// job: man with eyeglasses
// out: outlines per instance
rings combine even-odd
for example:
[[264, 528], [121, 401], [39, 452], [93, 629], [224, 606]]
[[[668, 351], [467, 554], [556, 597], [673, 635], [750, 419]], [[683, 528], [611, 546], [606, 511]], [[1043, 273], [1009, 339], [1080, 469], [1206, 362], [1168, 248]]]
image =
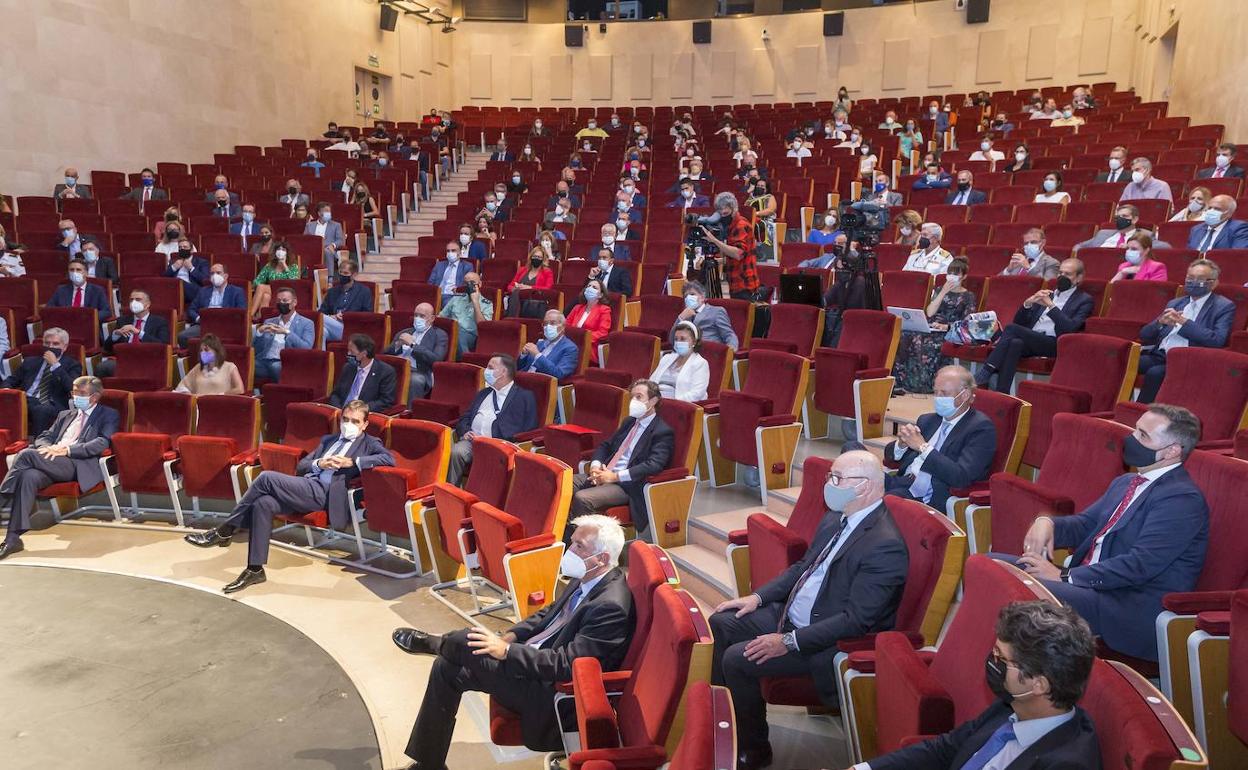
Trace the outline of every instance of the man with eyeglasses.
[[827, 511], [804, 558], [752, 594], [721, 603], [710, 618], [715, 644], [712, 675], [715, 684], [725, 684], [732, 692], [739, 745], [737, 768], [745, 770], [766, 767], [772, 758], [761, 678], [781, 676], [812, 676], [823, 703], [836, 706], [838, 700], [833, 661], [839, 640], [892, 629], [908, 568], [908, 549], [883, 499], [885, 474], [879, 460], [868, 451], [843, 452], [833, 464], [822, 491]]

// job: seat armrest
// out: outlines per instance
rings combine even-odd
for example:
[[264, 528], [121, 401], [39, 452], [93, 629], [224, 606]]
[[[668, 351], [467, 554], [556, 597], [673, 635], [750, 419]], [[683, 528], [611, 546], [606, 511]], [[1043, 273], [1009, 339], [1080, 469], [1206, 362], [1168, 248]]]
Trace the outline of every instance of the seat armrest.
[[969, 487], [950, 489], [949, 494], [951, 497], [962, 498], [970, 498], [976, 492], [988, 492], [988, 482], [986, 481], [975, 482]]
[[687, 468], [679, 467], [681, 468], [672, 468], [653, 474], [647, 478], [645, 483], [650, 484], [654, 484], [687, 478], [690, 474]]
[[610, 704], [602, 678], [601, 662], [596, 658], [580, 657], [573, 660], [572, 681], [579, 730], [582, 746], [587, 749], [614, 748], [620, 745], [615, 713]]
[[874, 674], [876, 662], [875, 652], [872, 648], [871, 650], [865, 650], [850, 652], [848, 658], [848, 666], [853, 670], [860, 673], [869, 674]]
[[1202, 612], [1197, 615], [1196, 628], [1213, 636], [1230, 636], [1231, 614], [1228, 609], [1227, 611], [1218, 611]]
[[730, 545], [749, 546], [748, 537], [748, 529], [738, 529], [730, 532], [728, 538]]
[[[852, 653], [860, 651], [873, 651], [878, 633], [872, 633], [860, 637], [838, 640], [837, 647], [841, 652]], [[913, 647], [917, 650], [923, 646], [924, 640], [921, 635], [914, 633], [906, 633], [905, 635]]]
[[506, 553], [511, 554], [516, 554], [534, 550], [549, 546], [555, 543], [555, 536], [551, 533], [543, 533], [537, 535], [506, 543], [505, 548]]
[[703, 401], [695, 402], [696, 405], [702, 407], [704, 414], [714, 414], [719, 412], [719, 403], [718, 399], [711, 400], [709, 399]]
[[884, 367], [878, 367], [874, 368], [867, 368], [858, 370], [856, 374], [856, 379], [862, 380], [875, 379], [879, 379], [885, 377], [890, 376], [891, 370]]
[[1174, 592], [1164, 595], [1162, 600], [1163, 608], [1180, 615], [1193, 615], [1213, 611], [1229, 611], [1234, 591], [1195, 591], [1193, 592]]
[[758, 427], [780, 427], [792, 424], [798, 421], [796, 416], [791, 414], [778, 414], [761, 418], [758, 422]]
[[[601, 676], [604, 687], [609, 695], [615, 695], [623, 692], [624, 687], [631, 678], [633, 672], [629, 670], [603, 672]], [[573, 695], [573, 687], [572, 682], [568, 681], [557, 684], [556, 688], [558, 693]]]
[[539, 428], [530, 431], [526, 431], [518, 433], [513, 436], [513, 442], [517, 443], [529, 441], [536, 441], [544, 437], [544, 428]]
[[14, 454], [23, 450], [31, 446], [30, 442], [26, 440], [19, 440], [5, 446], [5, 452], [8, 454]]
[[980, 506], [987, 506], [991, 505], [991, 498], [990, 489], [986, 489], [972, 491], [969, 495], [969, 500], [971, 505]]

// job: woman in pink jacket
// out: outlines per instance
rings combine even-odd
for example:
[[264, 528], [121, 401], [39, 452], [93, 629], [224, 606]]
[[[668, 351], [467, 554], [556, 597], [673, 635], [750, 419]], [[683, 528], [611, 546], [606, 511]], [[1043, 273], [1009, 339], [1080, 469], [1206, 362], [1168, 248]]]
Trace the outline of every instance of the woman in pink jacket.
[[1125, 244], [1126, 249], [1125, 253], [1126, 259], [1119, 267], [1111, 282], [1116, 282], [1129, 279], [1143, 281], [1166, 281], [1168, 277], [1166, 265], [1162, 262], [1151, 259], [1153, 241], [1149, 235], [1137, 232]]

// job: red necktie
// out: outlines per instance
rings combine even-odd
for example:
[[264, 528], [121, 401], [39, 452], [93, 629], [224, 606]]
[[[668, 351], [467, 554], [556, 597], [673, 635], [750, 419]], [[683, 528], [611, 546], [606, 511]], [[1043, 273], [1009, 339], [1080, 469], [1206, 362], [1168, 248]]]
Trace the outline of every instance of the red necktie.
[[1224, 168], [1219, 168], [1214, 171], [1213, 178], [1222, 178], [1224, 175]]
[[135, 318], [134, 325], [136, 330], [128, 342], [132, 343], [138, 343], [141, 337], [143, 325], [143, 319]]
[[631, 428], [624, 441], [616, 451], [606, 467], [607, 470], [612, 470], [623, 456], [627, 447], [629, 447], [640, 426], [640, 420], [637, 420]]
[[83, 293], [84, 289], [81, 287], [76, 288], [72, 303], [72, 307], [83, 307]]
[[1120, 519], [1130, 505], [1137, 490], [1146, 480], [1145, 476], [1136, 474], [1128, 485], [1123, 497], [1116, 509], [1103, 527], [1094, 538], [1088, 552], [1080, 564], [1087, 565], [1091, 563], [1092, 556], [1096, 551], [1097, 540], [1105, 535]]
[[1120, 233], [1118, 239], [1117, 246], [1122, 247], [1125, 243], [1126, 239], [1125, 237], [1125, 233]]

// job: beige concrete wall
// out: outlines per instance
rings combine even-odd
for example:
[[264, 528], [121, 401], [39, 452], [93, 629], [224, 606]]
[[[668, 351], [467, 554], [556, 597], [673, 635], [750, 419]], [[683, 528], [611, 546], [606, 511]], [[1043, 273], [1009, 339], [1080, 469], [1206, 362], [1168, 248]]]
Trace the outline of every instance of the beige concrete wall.
[[49, 194], [66, 165], [76, 165], [85, 177], [87, 169], [133, 170], [158, 161], [204, 162], [238, 144], [276, 144], [281, 138], [319, 133], [327, 120], [352, 121], [355, 66], [368, 67], [369, 55], [377, 55], [381, 65], [371, 69], [393, 79], [387, 117], [410, 120], [431, 106], [449, 106], [450, 36], [413, 19], [402, 18], [395, 33], [381, 32], [376, 0], [0, 0], [0, 27], [6, 43], [0, 51], [0, 107], [6, 140], [0, 144], [0, 190], [7, 194]]
[[[463, 23], [453, 39], [455, 61], [478, 57], [475, 67], [457, 67], [453, 73], [455, 98], [458, 104], [530, 105], [657, 104], [692, 101], [795, 101], [831, 98], [840, 84], [863, 94], [911, 95], [975, 89], [1021, 88], [1084, 81], [1129, 81], [1135, 44], [1131, 18], [1139, 0], [994, 0], [989, 24], [967, 25], [951, 0], [845, 11], [845, 36], [823, 38], [820, 12], [714, 20], [712, 45], [693, 46], [689, 21], [649, 22], [609, 24], [605, 35], [590, 23], [584, 49], [564, 48], [562, 24]], [[528, 57], [531, 82], [518, 82], [514, 60]], [[641, 83], [635, 72], [653, 72], [650, 82]], [[772, 40], [764, 45], [759, 36], [765, 26]]]

